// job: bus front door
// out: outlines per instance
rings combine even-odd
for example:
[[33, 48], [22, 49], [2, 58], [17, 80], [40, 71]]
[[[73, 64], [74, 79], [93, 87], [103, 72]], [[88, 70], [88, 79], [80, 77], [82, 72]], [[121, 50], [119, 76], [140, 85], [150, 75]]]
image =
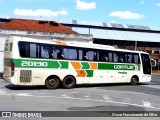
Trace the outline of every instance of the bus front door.
[[151, 64], [150, 59], [148, 54], [141, 54], [142, 63], [143, 67], [143, 74], [146, 74], [151, 75]]

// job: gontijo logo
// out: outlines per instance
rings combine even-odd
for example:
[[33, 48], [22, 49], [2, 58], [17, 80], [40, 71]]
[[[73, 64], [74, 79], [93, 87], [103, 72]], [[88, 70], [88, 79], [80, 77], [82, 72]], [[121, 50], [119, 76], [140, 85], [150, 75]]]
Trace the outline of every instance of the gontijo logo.
[[135, 69], [134, 65], [114, 65], [114, 69], [119, 70], [134, 70]]

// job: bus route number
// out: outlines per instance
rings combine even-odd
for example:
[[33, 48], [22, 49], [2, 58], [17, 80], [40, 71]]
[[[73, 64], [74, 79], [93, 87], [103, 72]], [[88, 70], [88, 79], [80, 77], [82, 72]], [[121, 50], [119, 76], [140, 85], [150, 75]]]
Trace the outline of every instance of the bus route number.
[[36, 67], [47, 67], [48, 65], [48, 63], [46, 62], [40, 62], [26, 61], [22, 61], [21, 64], [21, 66], [25, 66]]

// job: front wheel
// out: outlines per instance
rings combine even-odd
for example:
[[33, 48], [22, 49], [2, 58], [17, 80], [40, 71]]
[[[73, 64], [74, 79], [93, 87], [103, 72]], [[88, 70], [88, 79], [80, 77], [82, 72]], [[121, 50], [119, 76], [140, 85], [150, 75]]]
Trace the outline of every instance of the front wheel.
[[132, 77], [131, 79], [131, 83], [132, 85], [136, 85], [138, 82], [138, 77]]
[[74, 87], [76, 83], [76, 82], [75, 78], [71, 76], [67, 76], [67, 78], [66, 76], [62, 82], [63, 87], [67, 89], [70, 89]]
[[49, 89], [54, 89], [58, 88], [60, 83], [58, 78], [54, 77], [52, 78], [48, 78], [45, 83], [45, 86]]

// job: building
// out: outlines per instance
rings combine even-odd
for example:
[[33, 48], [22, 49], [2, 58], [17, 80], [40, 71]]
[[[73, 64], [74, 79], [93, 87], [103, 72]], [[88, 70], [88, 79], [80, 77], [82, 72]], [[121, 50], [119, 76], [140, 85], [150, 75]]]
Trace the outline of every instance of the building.
[[119, 24], [115, 23], [97, 22], [88, 22], [84, 21], [70, 20], [66, 21], [58, 19], [57, 21], [63, 25], [68, 27], [73, 30], [81, 34], [89, 34], [93, 36], [94, 42], [96, 44], [104, 44], [113, 46], [124, 49], [136, 50], [148, 52], [149, 53], [151, 58], [156, 60], [157, 62], [157, 66], [153, 68], [153, 72], [155, 73], [159, 73], [160, 75], [160, 29], [152, 28], [147, 26], [133, 25]]

